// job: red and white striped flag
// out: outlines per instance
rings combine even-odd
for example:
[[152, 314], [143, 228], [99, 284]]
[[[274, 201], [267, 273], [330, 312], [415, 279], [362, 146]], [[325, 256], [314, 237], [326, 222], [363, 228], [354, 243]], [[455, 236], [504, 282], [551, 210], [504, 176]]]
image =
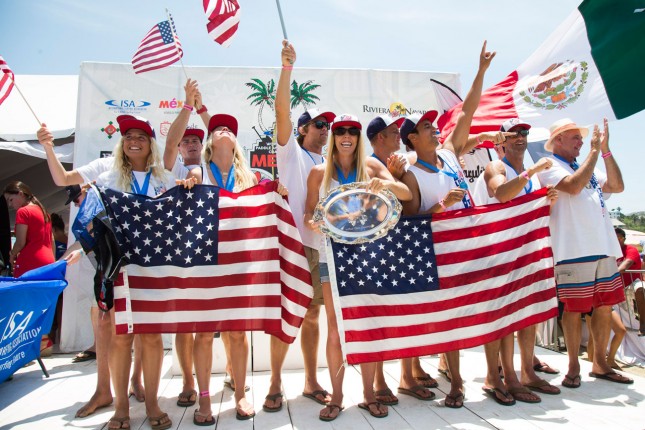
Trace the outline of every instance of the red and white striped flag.
[[8, 65], [5, 61], [1, 55], [0, 57], [0, 105], [8, 97], [14, 85], [14, 75]]
[[334, 305], [342, 314], [339, 327], [344, 354], [348, 363], [353, 364], [427, 355], [482, 345], [520, 329], [557, 316], [556, 292], [549, 226], [549, 205], [545, 188], [503, 204], [491, 205], [433, 215], [404, 218], [382, 239], [361, 245], [332, 244], [333, 253], [327, 253], [332, 285], [336, 290]]
[[178, 61], [183, 55], [183, 50], [175, 29], [173, 21], [169, 14], [169, 20], [164, 21], [157, 24], [146, 34], [139, 46], [132, 59], [132, 64], [136, 74], [142, 73], [166, 67]]
[[240, 7], [237, 0], [203, 0], [203, 7], [208, 19], [207, 29], [210, 36], [218, 43], [224, 47], [228, 47], [231, 43], [234, 36], [238, 28], [240, 20]]
[[102, 190], [101, 195], [121, 249], [129, 262], [120, 281], [115, 282], [114, 293], [116, 333], [164, 333], [261, 330], [291, 344], [295, 338], [313, 294], [309, 269], [300, 237], [287, 203], [276, 191], [278, 183], [269, 181], [236, 194], [216, 187], [199, 185], [190, 190], [176, 187], [154, 199], [138, 195]]

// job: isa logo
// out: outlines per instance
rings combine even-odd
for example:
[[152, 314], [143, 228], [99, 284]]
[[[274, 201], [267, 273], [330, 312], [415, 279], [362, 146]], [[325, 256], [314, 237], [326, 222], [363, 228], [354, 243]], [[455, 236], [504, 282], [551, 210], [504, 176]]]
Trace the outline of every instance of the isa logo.
[[150, 102], [142, 100], [126, 99], [113, 99], [105, 101], [105, 105], [107, 105], [109, 110], [119, 114], [138, 114], [146, 111], [148, 106], [152, 105]]

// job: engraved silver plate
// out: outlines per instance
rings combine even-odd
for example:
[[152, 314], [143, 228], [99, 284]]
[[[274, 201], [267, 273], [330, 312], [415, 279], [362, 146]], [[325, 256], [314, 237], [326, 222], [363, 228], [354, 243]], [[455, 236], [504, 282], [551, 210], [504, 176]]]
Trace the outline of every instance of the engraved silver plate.
[[352, 183], [339, 186], [331, 190], [328, 195], [320, 200], [315, 209], [313, 218], [314, 222], [322, 222], [319, 230], [337, 242], [353, 244], [373, 241], [382, 237], [397, 223], [401, 215], [401, 204], [392, 192], [387, 190], [376, 193], [366, 191], [367, 183]]

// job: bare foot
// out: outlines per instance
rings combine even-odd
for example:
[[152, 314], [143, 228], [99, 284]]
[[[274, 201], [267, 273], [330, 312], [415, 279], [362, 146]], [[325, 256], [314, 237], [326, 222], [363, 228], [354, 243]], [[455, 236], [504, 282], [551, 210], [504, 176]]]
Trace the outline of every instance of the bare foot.
[[75, 416], [79, 418], [83, 418], [88, 416], [94, 413], [98, 409], [109, 406], [113, 403], [113, 398], [111, 393], [103, 395], [95, 392], [91, 399], [76, 412]]
[[129, 391], [129, 396], [134, 396], [137, 401], [141, 403], [145, 401], [145, 391], [143, 386], [141, 383], [137, 383], [131, 382], [131, 385]]

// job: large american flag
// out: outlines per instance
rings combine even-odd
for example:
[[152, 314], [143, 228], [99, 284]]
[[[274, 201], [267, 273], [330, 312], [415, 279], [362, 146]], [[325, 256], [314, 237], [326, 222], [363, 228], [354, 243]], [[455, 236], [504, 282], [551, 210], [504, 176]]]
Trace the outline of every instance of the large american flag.
[[287, 203], [276, 191], [276, 182], [268, 182], [236, 194], [216, 187], [199, 185], [189, 191], [177, 186], [156, 198], [101, 189], [101, 194], [121, 249], [129, 263], [120, 282], [115, 282], [114, 293], [116, 333], [163, 333], [262, 330], [289, 343], [293, 342], [312, 297], [311, 276], [298, 231]]
[[225, 47], [230, 45], [239, 25], [240, 19], [240, 7], [237, 0], [203, 0], [203, 4], [204, 10], [208, 19], [207, 30], [209, 34], [216, 42]]
[[336, 307], [342, 315], [339, 325], [344, 354], [348, 363], [353, 364], [427, 355], [482, 345], [517, 330], [558, 315], [549, 225], [549, 206], [544, 189], [506, 203], [479, 207], [429, 216], [405, 217], [383, 238], [373, 242], [357, 245], [333, 243], [328, 257]]
[[183, 52], [181, 44], [177, 36], [172, 18], [169, 14], [169, 20], [158, 23], [146, 34], [139, 46], [132, 59], [133, 68], [136, 74], [142, 73], [166, 67], [176, 62], [183, 56]]
[[14, 85], [14, 75], [5, 60], [0, 55], [0, 105], [8, 97]]

